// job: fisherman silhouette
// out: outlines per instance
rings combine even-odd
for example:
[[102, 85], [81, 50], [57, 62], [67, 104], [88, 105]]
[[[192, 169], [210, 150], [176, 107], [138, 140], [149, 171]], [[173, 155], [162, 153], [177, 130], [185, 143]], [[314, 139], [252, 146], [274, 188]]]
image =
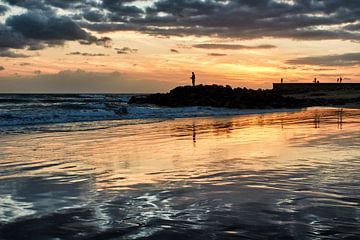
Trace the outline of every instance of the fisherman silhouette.
[[195, 84], [195, 81], [196, 77], [194, 72], [192, 72], [191, 81], [192, 79], [192, 85], [194, 88]]

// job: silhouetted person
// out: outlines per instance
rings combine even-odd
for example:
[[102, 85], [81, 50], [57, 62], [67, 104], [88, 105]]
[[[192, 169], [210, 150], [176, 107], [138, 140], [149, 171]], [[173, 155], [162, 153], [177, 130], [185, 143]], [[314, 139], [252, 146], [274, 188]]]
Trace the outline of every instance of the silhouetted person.
[[337, 83], [339, 83], [339, 78], [337, 78]]
[[192, 72], [191, 81], [192, 79], [192, 85], [194, 88], [195, 84], [195, 81], [196, 77], [194, 72]]
[[339, 80], [340, 82], [341, 83], [342, 83], [342, 79], [343, 80], [341, 76]]
[[314, 78], [314, 83], [317, 83], [317, 78]]
[[283, 78], [281, 78], [281, 84], [283, 84]]

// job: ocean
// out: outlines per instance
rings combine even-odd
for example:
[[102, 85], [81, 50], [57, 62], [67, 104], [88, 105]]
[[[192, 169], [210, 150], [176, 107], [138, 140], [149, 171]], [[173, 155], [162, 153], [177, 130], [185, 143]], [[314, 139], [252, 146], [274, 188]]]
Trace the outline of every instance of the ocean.
[[274, 112], [274, 110], [240, 110], [223, 108], [201, 107], [168, 108], [164, 107], [132, 105], [127, 104], [131, 96], [138, 94], [0, 94], [0, 134], [17, 133], [24, 133], [30, 131], [59, 131], [90, 130], [96, 128], [108, 127], [113, 124], [118, 125], [137, 124], [178, 118], [234, 115], [253, 114], [259, 113]]
[[166, 108], [152, 106], [126, 105], [131, 95], [115, 94], [30, 95], [0, 95], [0, 240], [41, 239], [360, 239], [360, 111], [356, 109], [314, 107], [305, 109], [257, 110], [243, 110], [202, 107]]

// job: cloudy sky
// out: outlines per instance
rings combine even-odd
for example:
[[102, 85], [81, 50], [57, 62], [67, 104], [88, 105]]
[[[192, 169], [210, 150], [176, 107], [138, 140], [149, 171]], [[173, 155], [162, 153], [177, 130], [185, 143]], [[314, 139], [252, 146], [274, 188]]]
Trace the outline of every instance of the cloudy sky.
[[198, 83], [208, 84], [212, 83], [259, 88], [270, 88], [272, 82], [278, 82], [281, 77], [288, 82], [311, 82], [315, 76], [322, 82], [336, 82], [337, 77], [342, 76], [346, 82], [360, 82], [360, 0], [142, 0], [0, 0], [0, 92], [144, 92], [165, 91], [177, 85], [190, 84], [191, 71], [196, 71]]

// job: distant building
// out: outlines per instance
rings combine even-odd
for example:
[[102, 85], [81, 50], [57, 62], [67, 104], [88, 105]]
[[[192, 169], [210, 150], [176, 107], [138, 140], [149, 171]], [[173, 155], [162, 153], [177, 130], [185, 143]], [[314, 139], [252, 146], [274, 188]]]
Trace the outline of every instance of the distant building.
[[334, 83], [320, 83], [316, 84], [312, 83], [273, 83], [273, 90], [275, 90], [284, 93], [301, 93], [308, 92], [323, 91], [327, 91], [344, 90], [342, 89], [351, 90], [359, 90], [360, 92], [360, 83], [344, 83], [340, 84]]

